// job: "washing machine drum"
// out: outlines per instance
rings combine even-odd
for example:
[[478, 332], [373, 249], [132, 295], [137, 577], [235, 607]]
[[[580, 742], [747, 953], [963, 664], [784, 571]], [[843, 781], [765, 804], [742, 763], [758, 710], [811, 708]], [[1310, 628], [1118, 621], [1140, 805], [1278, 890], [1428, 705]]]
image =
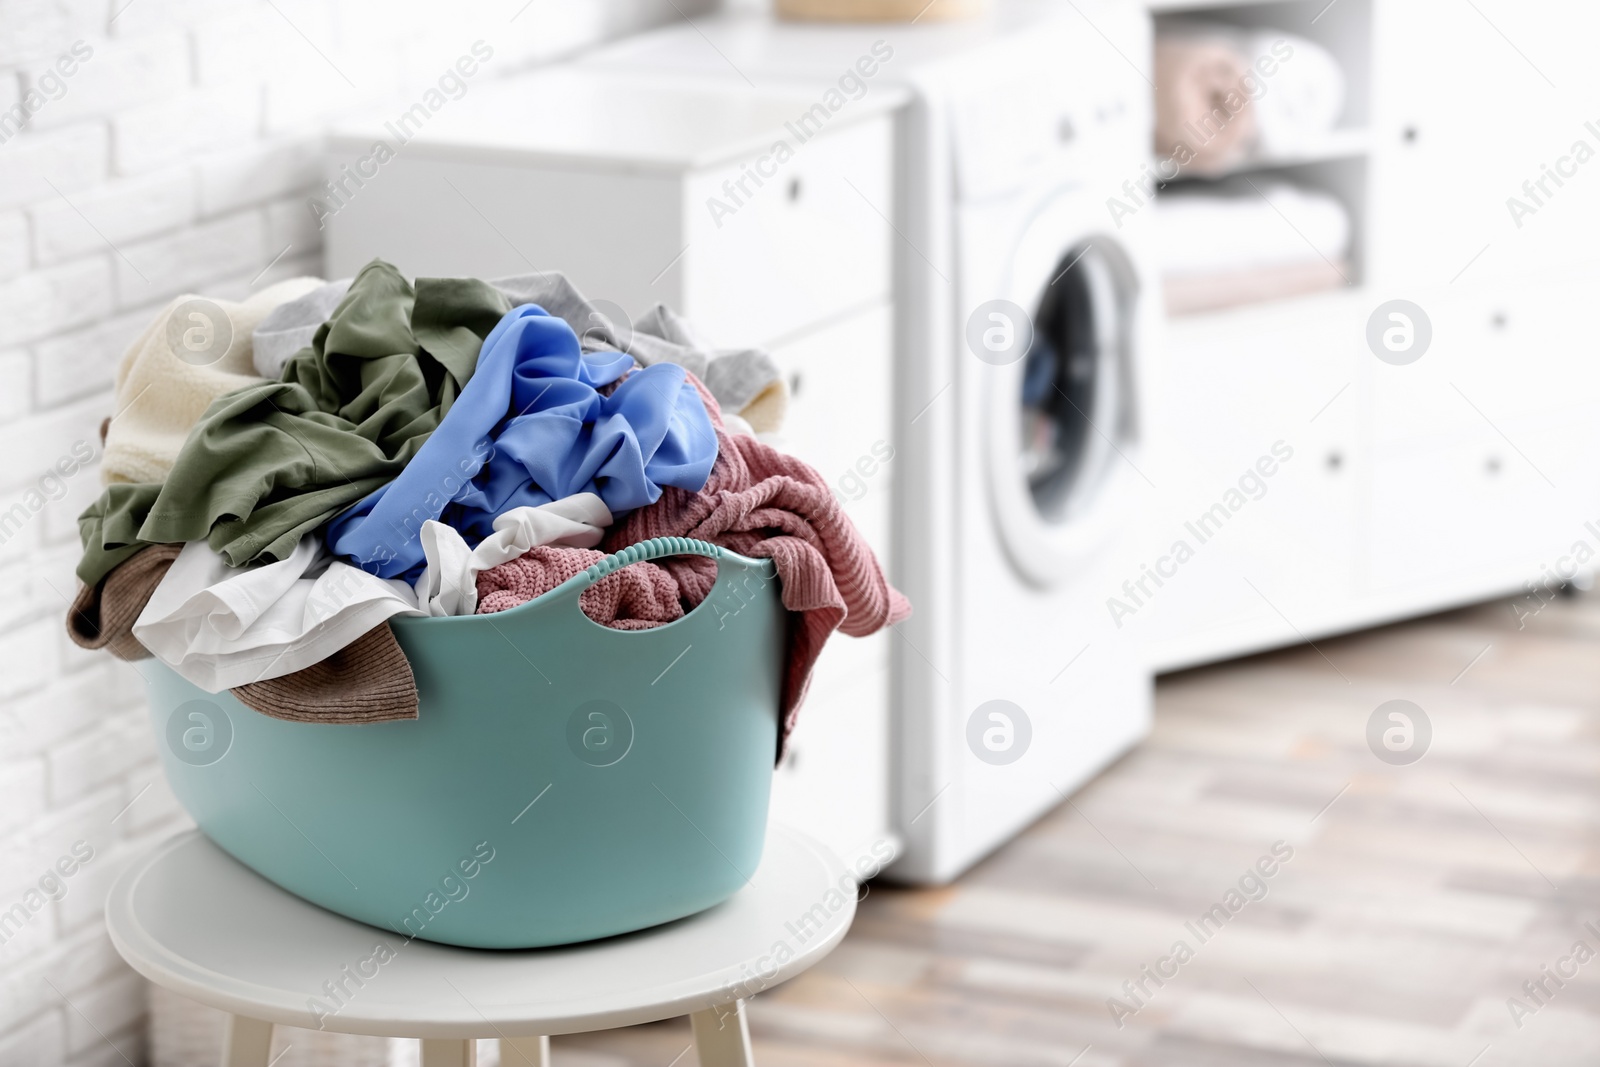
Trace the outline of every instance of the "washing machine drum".
[[995, 369], [990, 381], [988, 462], [996, 520], [1008, 552], [1020, 572], [1037, 584], [1053, 585], [1083, 566], [1085, 557], [1101, 548], [1126, 519], [1124, 479], [1139, 476], [1130, 453], [1136, 450], [1134, 347], [1136, 280], [1125, 252], [1107, 238], [1091, 238], [1073, 246], [1051, 261], [1048, 277], [1034, 283], [1031, 340], [1021, 361]]

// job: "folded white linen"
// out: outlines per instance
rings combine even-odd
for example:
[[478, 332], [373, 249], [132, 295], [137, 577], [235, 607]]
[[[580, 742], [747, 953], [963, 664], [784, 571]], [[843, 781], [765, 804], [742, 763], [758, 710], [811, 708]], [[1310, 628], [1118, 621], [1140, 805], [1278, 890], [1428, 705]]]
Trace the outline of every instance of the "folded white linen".
[[1162, 273], [1176, 275], [1209, 273], [1325, 259], [1336, 261], [1349, 253], [1351, 227], [1347, 210], [1337, 198], [1319, 190], [1305, 190], [1284, 182], [1258, 183], [1258, 188], [1226, 183], [1218, 190], [1171, 190], [1156, 199]]
[[1332, 129], [1343, 114], [1346, 96], [1346, 79], [1340, 63], [1328, 49], [1307, 38], [1263, 29], [1246, 35], [1240, 45], [1247, 63], [1254, 65], [1264, 59], [1275, 62], [1285, 44], [1293, 49], [1289, 58], [1276, 63], [1274, 75], [1263, 79], [1265, 90], [1254, 100], [1258, 154], [1291, 153]]
[[614, 517], [599, 496], [591, 493], [580, 493], [542, 505], [513, 508], [497, 517], [493, 523], [494, 532], [475, 548], [469, 548], [456, 528], [431, 520], [424, 523], [420, 536], [427, 563], [415, 589], [421, 611], [431, 616], [470, 615], [477, 610], [476, 574], [519, 557], [534, 547], [549, 545], [590, 548], [599, 544]]
[[322, 661], [394, 615], [420, 615], [413, 590], [403, 581], [382, 579], [330, 557], [318, 535], [304, 536], [288, 558], [271, 564], [233, 568], [203, 540], [187, 543], [156, 589], [132, 629], [139, 643], [193, 684], [211, 693], [293, 673]]

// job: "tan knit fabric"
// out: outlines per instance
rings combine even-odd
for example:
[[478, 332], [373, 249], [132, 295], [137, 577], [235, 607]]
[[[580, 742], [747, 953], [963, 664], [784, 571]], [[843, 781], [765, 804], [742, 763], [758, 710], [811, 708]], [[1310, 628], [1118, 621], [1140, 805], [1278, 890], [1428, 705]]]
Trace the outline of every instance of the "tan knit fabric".
[[[321, 662], [298, 672], [232, 689], [234, 696], [247, 706], [275, 718], [301, 722], [344, 723], [376, 722], [418, 718], [418, 695], [411, 667], [386, 621]], [[150, 654], [133, 636], [130, 630], [182, 548], [180, 544], [153, 545], [135, 554], [108, 574], [95, 588], [82, 587], [68, 613], [68, 634], [77, 645], [90, 649], [104, 648], [126, 661], [150, 658]]]
[[149, 546], [127, 559], [94, 587], [81, 586], [68, 614], [68, 634], [75, 644], [87, 649], [105, 648], [118, 658], [127, 661], [149, 658], [151, 654], [132, 636], [131, 628], [182, 548], [181, 543]]
[[413, 672], [387, 621], [317, 664], [287, 675], [234, 688], [231, 692], [241, 703], [273, 718], [309, 723], [368, 723], [418, 718], [418, 695]]
[[785, 421], [790, 398], [788, 384], [782, 378], [768, 384], [738, 412], [756, 433], [773, 433], [780, 432]]

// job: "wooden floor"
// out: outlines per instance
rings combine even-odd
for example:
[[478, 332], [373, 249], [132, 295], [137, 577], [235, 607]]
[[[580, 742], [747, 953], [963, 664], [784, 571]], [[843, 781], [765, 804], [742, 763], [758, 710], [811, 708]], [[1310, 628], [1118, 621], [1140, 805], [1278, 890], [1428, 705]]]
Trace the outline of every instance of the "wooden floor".
[[[1161, 680], [1153, 737], [1082, 793], [945, 891], [908, 891], [873, 885], [847, 941], [819, 968], [754, 1000], [751, 1026], [761, 1067], [925, 1064], [1084, 1067], [1246, 1067], [1366, 1064], [1471, 1067], [1600, 1065], [1600, 961], [1569, 958], [1576, 941], [1600, 953], [1600, 874], [1600, 594], [1556, 602], [1519, 626], [1508, 603], [1496, 603]], [[688, 1028], [683, 1021], [555, 1041], [557, 1067], [692, 1067]], [[1429, 715], [1435, 733], [1427, 756], [1411, 766], [1387, 766], [1367, 748], [1366, 721], [1381, 702], [1411, 699]], [[1191, 928], [1281, 838], [1294, 854], [1204, 943]], [[1142, 1007], [1118, 1028], [1106, 1005], [1124, 986], [1183, 940], [1194, 952], [1160, 988], [1146, 977]], [[1528, 981], [1545, 982], [1537, 1001], [1523, 990]], [[1560, 984], [1545, 975], [1557, 967], [1574, 976]], [[1508, 997], [1527, 1009], [1513, 1020]]]

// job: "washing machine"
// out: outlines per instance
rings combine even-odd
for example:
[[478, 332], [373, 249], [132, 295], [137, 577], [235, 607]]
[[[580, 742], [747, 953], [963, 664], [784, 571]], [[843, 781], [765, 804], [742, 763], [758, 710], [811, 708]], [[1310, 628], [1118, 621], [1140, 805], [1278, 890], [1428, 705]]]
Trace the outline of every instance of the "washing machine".
[[[903, 880], [933, 884], [951, 879], [1082, 786], [1147, 732], [1150, 719], [1151, 675], [1109, 601], [1129, 584], [1160, 595], [1138, 553], [1140, 521], [1156, 494], [1144, 470], [1159, 300], [1147, 262], [1150, 26], [1140, 4], [1002, 2], [980, 21], [929, 25], [816, 25], [732, 13], [653, 32], [604, 49], [585, 62], [618, 70], [678, 71], [685, 77], [815, 89], [897, 86], [910, 91], [897, 116], [894, 206], [880, 215], [895, 232], [893, 577], [915, 606], [893, 641], [891, 781], [893, 820], [903, 848], [890, 873]], [[1111, 197], [1143, 208], [1112, 212]]]

